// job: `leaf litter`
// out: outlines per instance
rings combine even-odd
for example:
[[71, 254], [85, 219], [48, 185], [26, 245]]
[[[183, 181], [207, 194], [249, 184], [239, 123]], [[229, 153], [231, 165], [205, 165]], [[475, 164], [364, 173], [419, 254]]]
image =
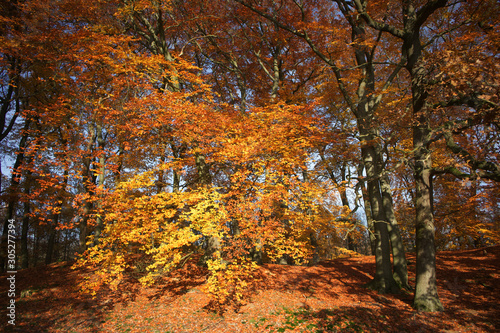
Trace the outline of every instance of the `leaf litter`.
[[[381, 294], [362, 287], [370, 280], [375, 268], [374, 256], [359, 256], [323, 261], [313, 267], [266, 264], [260, 267], [256, 277], [257, 283], [245, 302], [236, 308], [231, 308], [220, 314], [209, 309], [209, 297], [202, 291], [208, 272], [191, 261], [173, 272], [153, 287], [144, 287], [132, 278], [118, 292], [102, 291], [94, 298], [79, 293], [78, 284], [89, 271], [71, 270], [72, 262], [65, 262], [18, 271], [16, 275], [16, 326], [7, 325], [7, 320], [1, 320], [0, 331], [12, 332], [257, 332], [494, 332], [500, 329], [500, 245], [474, 250], [437, 252], [437, 267], [439, 296], [446, 310], [438, 313], [420, 313], [411, 308], [413, 292], [403, 292], [399, 294]], [[1, 278], [5, 283], [0, 283], [1, 316], [6, 319], [7, 289], [6, 277], [4, 273]], [[415, 254], [408, 254], [409, 281], [415, 283]]]

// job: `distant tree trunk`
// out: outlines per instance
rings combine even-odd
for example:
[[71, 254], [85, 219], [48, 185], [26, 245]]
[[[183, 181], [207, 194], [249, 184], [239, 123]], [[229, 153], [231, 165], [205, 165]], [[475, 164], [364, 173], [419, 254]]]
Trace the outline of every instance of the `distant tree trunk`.
[[53, 262], [53, 255], [56, 236], [57, 231], [56, 227], [58, 223], [58, 220], [59, 214], [56, 214], [54, 217], [52, 222], [50, 226], [49, 235], [47, 246], [47, 250], [45, 258], [45, 264], [47, 265]]
[[[97, 179], [97, 186], [104, 186], [105, 175], [106, 169], [105, 167], [106, 159], [104, 154], [105, 144], [102, 127], [101, 125], [97, 125], [96, 128], [97, 130], [96, 137], [99, 149], [102, 152], [99, 158], [99, 173]], [[102, 214], [98, 214], [96, 217], [96, 227], [94, 232], [94, 236], [93, 245], [97, 245], [101, 236], [102, 231], [104, 227], [104, 222]], [[102, 205], [101, 201], [98, 201], [97, 206], [98, 210], [102, 208]]]
[[[346, 161], [343, 161], [341, 168], [341, 182], [342, 182], [338, 188], [340, 194], [341, 200], [343, 207], [348, 207], [346, 208], [350, 211], [349, 203], [347, 195], [347, 188], [346, 183], [347, 179], [346, 175], [347, 171], [347, 165]], [[351, 251], [356, 251], [356, 247], [355, 244], [354, 239], [350, 233], [349, 231], [346, 238], [347, 242], [347, 249]], [[354, 221], [350, 221], [354, 223], [356, 222]]]
[[34, 229], [34, 237], [35, 243], [34, 241], [33, 256], [33, 266], [36, 267], [38, 262], [38, 258], [40, 243], [40, 227], [38, 226], [37, 225]]
[[[337, 180], [333, 170], [326, 159], [323, 153], [320, 151], [320, 156], [324, 164], [330, 178], [335, 185], [340, 195], [342, 206], [350, 210], [349, 203], [347, 195], [347, 189], [345, 183], [347, 179], [346, 174], [347, 170], [347, 166], [345, 161], [343, 162], [340, 171], [341, 182]], [[355, 242], [352, 236], [348, 233], [346, 238], [347, 242], [346, 246], [349, 250], [354, 251], [356, 250]]]
[[[29, 200], [25, 200], [24, 205], [24, 213], [22, 221], [21, 242], [20, 264], [22, 269], [28, 268], [29, 262], [28, 239], [28, 234], [30, 217], [31, 207]], [[27, 172], [25, 183], [25, 195], [28, 196], [30, 192], [31, 180], [31, 172]]]
[[29, 264], [28, 238], [29, 222], [29, 216], [26, 212], [30, 212], [30, 206], [29, 202], [26, 202], [24, 206], [25, 210], [25, 214], [26, 214], [23, 218], [22, 224], [21, 241], [21, 251], [20, 258], [21, 268], [23, 269], [28, 268]]
[[[181, 178], [178, 170], [174, 169], [172, 169], [172, 179], [173, 177], [172, 186], [172, 192], [177, 194], [180, 190], [180, 186]], [[177, 147], [173, 144], [171, 144], [171, 147], [172, 153], [175, 159], [180, 159], [184, 158], [183, 153], [184, 149], [181, 145], [181, 147]]]
[[308, 266], [312, 266], [316, 265], [319, 261], [320, 260], [319, 251], [319, 245], [314, 231], [313, 230], [310, 234], [310, 242], [311, 246], [313, 249], [313, 255], [312, 259], [308, 262]]
[[365, 182], [363, 179], [363, 174], [364, 166], [361, 161], [358, 166], [358, 177], [361, 184], [361, 188], [364, 205], [364, 208], [369, 236], [369, 243], [372, 255], [375, 255], [375, 250], [376, 242], [374, 226], [371, 210], [371, 206], [367, 189]]
[[63, 261], [67, 261], [69, 257], [68, 254], [68, 248], [69, 248], [68, 244], [69, 240], [68, 233], [67, 231], [65, 234], [64, 232], [64, 244], [63, 257]]
[[88, 218], [92, 210], [93, 206], [91, 202], [85, 202], [83, 211], [83, 215], [80, 220], [79, 227], [79, 247], [78, 251], [80, 254], [84, 252], [87, 248], [88, 225]]
[[[87, 142], [86, 153], [82, 160], [82, 180], [85, 191], [91, 198], [95, 193], [94, 188], [97, 177], [93, 174], [92, 168], [93, 154], [98, 130], [95, 124], [89, 124], [90, 137]], [[79, 235], [79, 253], [83, 253], [87, 248], [87, 236], [89, 235], [88, 222], [89, 217], [93, 210], [93, 202], [88, 199], [84, 203], [83, 212], [80, 220], [79, 227], [80, 234]]]
[[[208, 163], [206, 163], [205, 156], [199, 153], [195, 153], [195, 162], [197, 169], [198, 182], [198, 186], [208, 186], [211, 182]], [[208, 236], [205, 243], [205, 253], [202, 259], [202, 262], [205, 263], [212, 257], [215, 252], [220, 251], [222, 246], [221, 241], [218, 237], [212, 236]]]

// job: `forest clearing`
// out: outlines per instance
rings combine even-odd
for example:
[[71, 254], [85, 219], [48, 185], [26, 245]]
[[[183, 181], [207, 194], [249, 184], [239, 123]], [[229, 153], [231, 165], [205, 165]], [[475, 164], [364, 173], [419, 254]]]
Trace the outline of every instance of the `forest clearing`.
[[[437, 259], [439, 296], [445, 308], [444, 312], [429, 313], [416, 311], [411, 307], [412, 295], [407, 293], [393, 295], [376, 293], [361, 286], [369, 281], [374, 270], [374, 257], [360, 256], [323, 261], [316, 266], [263, 265], [259, 270], [261, 280], [241, 307], [218, 314], [207, 308], [209, 300], [202, 290], [207, 270], [188, 262], [183, 269], [175, 272], [154, 288], [144, 288], [136, 281], [128, 281], [120, 294], [104, 292], [94, 299], [81, 296], [76, 287], [81, 278], [76, 271], [70, 269], [70, 263], [58, 263], [17, 272], [20, 297], [17, 301], [18, 318], [16, 326], [8, 327], [7, 332], [164, 332], [368, 332], [492, 332], [500, 330], [500, 246], [474, 250], [438, 252]], [[415, 255], [408, 253], [410, 282], [414, 282]], [[2, 305], [6, 294], [5, 284], [1, 284], [0, 294]], [[5, 311], [3, 307], [0, 316], [5, 317]]]

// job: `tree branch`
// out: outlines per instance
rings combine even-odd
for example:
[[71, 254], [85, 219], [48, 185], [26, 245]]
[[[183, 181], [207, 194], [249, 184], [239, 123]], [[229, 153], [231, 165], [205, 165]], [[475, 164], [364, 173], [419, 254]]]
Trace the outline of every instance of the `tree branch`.
[[366, 8], [367, 4], [365, 0], [354, 0], [353, 2], [359, 14], [368, 25], [373, 28], [377, 30], [387, 32], [398, 38], [403, 38], [404, 34], [404, 31], [388, 24], [384, 22], [380, 22], [376, 21], [367, 13]]

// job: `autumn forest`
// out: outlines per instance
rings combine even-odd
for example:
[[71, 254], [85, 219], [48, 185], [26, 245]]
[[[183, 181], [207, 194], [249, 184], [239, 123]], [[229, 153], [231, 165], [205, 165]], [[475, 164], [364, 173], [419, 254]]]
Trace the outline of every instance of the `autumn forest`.
[[[1, 222], [0, 271], [9, 271], [9, 229], [15, 234], [15, 269], [21, 270], [70, 260], [74, 269], [90, 272], [78, 287], [91, 298], [106, 290], [119, 292], [132, 277], [144, 286], [160, 285], [163, 277], [192, 265], [206, 270], [204, 292], [216, 313], [246, 303], [262, 265], [314, 266], [321, 261], [361, 255], [374, 257], [371, 279], [364, 287], [383, 294], [412, 293], [412, 308], [422, 312], [444, 311], [438, 286], [436, 251], [472, 250], [500, 244], [500, 4], [493, 0], [98, 0], [7, 0], [0, 3], [0, 78]], [[411, 269], [407, 257], [415, 258]]]

